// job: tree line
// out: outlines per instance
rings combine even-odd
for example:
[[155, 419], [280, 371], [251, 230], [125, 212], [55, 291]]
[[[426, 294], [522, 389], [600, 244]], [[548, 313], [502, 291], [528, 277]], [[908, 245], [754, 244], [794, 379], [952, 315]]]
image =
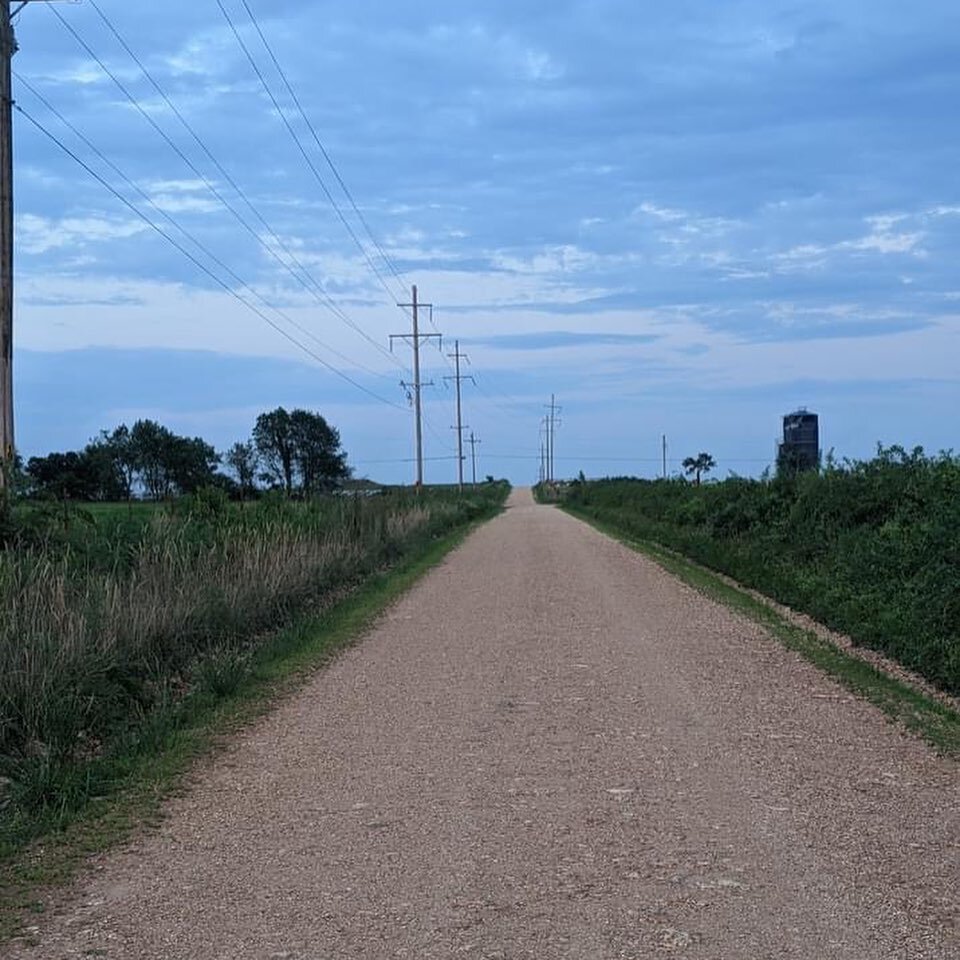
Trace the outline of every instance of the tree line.
[[51, 453], [41, 457], [31, 457], [22, 468], [21, 482], [27, 495], [64, 499], [111, 502], [141, 497], [157, 500], [193, 493], [204, 487], [217, 487], [240, 499], [256, 496], [263, 489], [281, 489], [288, 495], [308, 496], [328, 490], [351, 475], [338, 431], [316, 412], [280, 408], [258, 415], [251, 437], [219, 453], [201, 437], [180, 436], [156, 421], [141, 418], [131, 426], [121, 424], [111, 431], [104, 430], [81, 450]]

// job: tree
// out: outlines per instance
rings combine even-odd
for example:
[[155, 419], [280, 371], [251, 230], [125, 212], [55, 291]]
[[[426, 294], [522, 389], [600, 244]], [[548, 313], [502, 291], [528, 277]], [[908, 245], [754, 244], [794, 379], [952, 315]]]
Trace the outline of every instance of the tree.
[[323, 416], [297, 408], [290, 415], [294, 447], [294, 460], [300, 476], [301, 488], [306, 496], [329, 487], [337, 481], [350, 476], [346, 463], [346, 454], [341, 450], [339, 432], [328, 424]]
[[74, 451], [64, 453], [54, 452], [44, 457], [30, 457], [26, 470], [36, 493], [62, 499], [93, 499], [95, 482], [91, 475], [90, 464], [82, 454]]
[[94, 487], [91, 498], [96, 500], [108, 502], [129, 499], [133, 475], [128, 475], [114, 448], [102, 438], [106, 435], [102, 433], [100, 437], [90, 442], [84, 450], [82, 455], [86, 458]]
[[159, 500], [177, 493], [192, 493], [211, 482], [219, 459], [213, 447], [200, 438], [179, 437], [167, 428], [152, 420], [138, 420], [129, 432], [130, 454], [139, 480], [152, 499]]
[[320, 415], [300, 408], [289, 412], [280, 407], [258, 417], [253, 432], [253, 441], [265, 471], [264, 478], [276, 483], [281, 483], [289, 496], [296, 485], [307, 495], [326, 488], [338, 480], [349, 476], [345, 453], [341, 449], [339, 432]]
[[131, 434], [129, 429], [125, 424], [121, 424], [110, 433], [104, 430], [93, 444], [99, 447], [107, 455], [111, 458], [120, 480], [122, 498], [129, 500], [132, 495], [138, 467], [136, 451], [131, 441]]
[[275, 411], [259, 414], [253, 432], [253, 441], [264, 469], [264, 475], [267, 480], [282, 483], [288, 496], [292, 492], [295, 446], [290, 414], [282, 407], [278, 407]]
[[170, 483], [180, 494], [190, 494], [212, 483], [216, 465], [221, 461], [213, 447], [198, 437], [190, 438], [173, 435], [167, 446], [166, 454], [168, 459], [166, 466]]
[[171, 494], [172, 480], [169, 467], [174, 436], [169, 429], [152, 420], [137, 420], [130, 431], [130, 442], [132, 455], [140, 481], [150, 497], [155, 500], [160, 500]]
[[223, 461], [236, 475], [241, 499], [255, 490], [256, 474], [258, 463], [258, 452], [253, 441], [235, 443], [223, 456]]
[[689, 475], [694, 475], [696, 485], [700, 486], [701, 478], [701, 474], [706, 473], [713, 469], [716, 465], [713, 457], [709, 453], [701, 452], [695, 457], [687, 457], [682, 463], [685, 472]]

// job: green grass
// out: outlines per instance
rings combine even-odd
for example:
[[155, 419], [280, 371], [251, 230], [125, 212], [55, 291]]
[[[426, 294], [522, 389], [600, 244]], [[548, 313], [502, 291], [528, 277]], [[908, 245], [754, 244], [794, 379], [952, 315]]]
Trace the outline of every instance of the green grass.
[[715, 573], [672, 551], [653, 542], [632, 537], [615, 524], [598, 518], [570, 503], [563, 506], [569, 513], [649, 557], [670, 573], [705, 595], [721, 603], [763, 626], [772, 636], [834, 678], [852, 692], [877, 706], [893, 721], [923, 738], [944, 755], [960, 757], [960, 715], [945, 705], [843, 650], [814, 633], [791, 622], [771, 606], [724, 580]]
[[500, 510], [503, 497], [491, 500], [486, 509], [459, 523], [456, 529], [419, 541], [388, 570], [380, 569], [352, 587], [346, 595], [324, 608], [298, 616], [290, 625], [263, 638], [240, 670], [232, 659], [212, 663], [187, 697], [154, 715], [150, 727], [77, 771], [87, 789], [73, 809], [38, 808], [0, 843], [0, 942], [17, 932], [31, 912], [41, 911], [51, 889], [72, 877], [90, 855], [103, 851], [128, 836], [136, 827], [157, 820], [163, 799], [177, 789], [183, 775], [198, 757], [209, 753], [232, 732], [247, 724], [293, 691], [343, 647], [349, 644], [390, 604], [479, 525]]

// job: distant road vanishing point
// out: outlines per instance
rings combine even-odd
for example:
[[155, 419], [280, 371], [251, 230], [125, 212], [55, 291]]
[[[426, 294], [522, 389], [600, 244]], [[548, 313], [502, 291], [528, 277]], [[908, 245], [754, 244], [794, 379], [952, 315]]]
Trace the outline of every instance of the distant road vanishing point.
[[956, 960], [960, 955], [960, 770], [767, 636], [761, 628], [681, 584], [650, 561], [518, 489], [504, 514], [483, 527], [388, 612], [365, 638], [195, 773], [185, 794], [171, 802], [162, 826], [98, 862], [39, 926], [34, 940], [6, 945], [16, 958], [108, 957], [207, 960], [232, 958], [594, 960], [667, 956], [737, 960], [796, 958], [850, 960]]

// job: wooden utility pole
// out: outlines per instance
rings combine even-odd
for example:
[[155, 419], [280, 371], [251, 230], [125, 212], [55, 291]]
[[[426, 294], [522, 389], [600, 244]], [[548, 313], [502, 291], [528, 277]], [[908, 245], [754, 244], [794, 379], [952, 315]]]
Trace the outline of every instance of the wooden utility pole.
[[547, 408], [549, 412], [546, 418], [546, 462], [545, 466], [547, 482], [552, 483], [555, 479], [554, 459], [555, 447], [555, 431], [558, 424], [557, 415], [561, 408], [556, 403], [554, 394], [552, 394], [550, 403]]
[[663, 479], [667, 479], [667, 439], [665, 433], [662, 437], [662, 475]]
[[[442, 342], [441, 334], [420, 334], [419, 329], [419, 308], [424, 307], [432, 310], [432, 304], [419, 303], [417, 285], [412, 285], [412, 303], [398, 304], [401, 308], [412, 308], [412, 334], [398, 334], [390, 335], [390, 345], [392, 350], [394, 340], [399, 339], [412, 342], [414, 365], [414, 380], [412, 386], [415, 411], [416, 459], [416, 486], [418, 490], [423, 486], [422, 405], [421, 400], [421, 389], [425, 384], [421, 381], [420, 370], [420, 340], [435, 338]], [[407, 383], [400, 384], [406, 388]]]
[[20, 0], [13, 10], [14, 0], [0, 0], [0, 490], [7, 484], [7, 473], [13, 464], [15, 453], [13, 389], [13, 291], [14, 269], [14, 220], [12, 59], [18, 49], [12, 20], [27, 4], [37, 0]]
[[14, 250], [13, 201], [12, 60], [17, 48], [11, 17], [11, 0], [0, 0], [0, 489], [6, 484], [6, 474], [14, 459], [13, 384], [12, 377], [13, 345], [13, 264]]
[[547, 467], [547, 439], [549, 428], [549, 417], [545, 415], [542, 419], [540, 424], [539, 447], [539, 479], [542, 484], [548, 480]]
[[471, 431], [468, 441], [471, 447], [472, 475], [472, 484], [475, 488], [477, 483], [476, 460], [476, 445], [482, 442], [479, 439], [475, 438], [474, 433]]
[[456, 384], [456, 404], [457, 422], [454, 428], [457, 432], [458, 454], [458, 490], [462, 493], [463, 483], [463, 465], [464, 461], [463, 450], [463, 430], [467, 428], [462, 423], [461, 381], [470, 380], [475, 383], [475, 379], [471, 376], [462, 376], [460, 370], [460, 362], [462, 358], [469, 363], [469, 359], [466, 354], [461, 354], [459, 350], [459, 341], [455, 340], [455, 353], [446, 355], [455, 361], [455, 377], [446, 376], [443, 380], [454, 380]]

